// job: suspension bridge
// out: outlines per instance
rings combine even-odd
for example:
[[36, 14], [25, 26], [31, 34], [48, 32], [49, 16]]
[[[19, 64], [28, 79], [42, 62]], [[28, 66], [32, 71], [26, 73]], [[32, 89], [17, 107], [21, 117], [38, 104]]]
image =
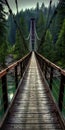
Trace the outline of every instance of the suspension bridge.
[[[33, 18], [31, 18], [30, 25], [30, 31], [29, 36], [25, 39], [23, 38], [24, 40], [29, 40], [29, 48], [30, 52], [25, 56], [24, 57], [0, 72], [0, 78], [2, 95], [0, 96], [0, 100], [3, 101], [2, 105], [0, 105], [0, 114], [3, 110], [3, 115], [0, 119], [0, 129], [3, 130], [47, 130], [65, 130], [65, 71], [51, 62], [47, 59], [39, 54], [37, 51], [39, 49], [37, 45], [36, 39], [40, 41], [39, 47], [40, 47], [42, 39], [39, 38], [36, 31], [35, 23], [35, 19]], [[11, 101], [9, 101], [9, 97], [8, 84], [9, 76], [12, 76], [14, 81], [15, 87], [15, 92]], [[12, 14], [12, 12], [7, 2], [7, 0], [5, 0], [11, 14]], [[16, 22], [15, 20], [14, 20], [18, 27], [20, 30], [19, 26]], [[18, 11], [18, 5], [17, 7], [17, 13]], [[55, 100], [54, 98], [54, 94], [56, 98]], [[58, 83], [58, 84], [55, 82], [56, 80]], [[20, 31], [20, 33], [22, 33], [21, 30]], [[10, 82], [12, 83], [12, 79]], [[17, 0], [16, 3], [17, 5]]]

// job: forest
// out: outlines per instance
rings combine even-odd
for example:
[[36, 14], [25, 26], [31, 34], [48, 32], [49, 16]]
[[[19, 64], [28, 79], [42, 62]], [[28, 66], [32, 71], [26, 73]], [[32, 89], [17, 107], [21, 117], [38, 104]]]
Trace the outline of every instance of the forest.
[[[50, 5], [49, 7], [45, 7], [45, 5], [43, 2], [40, 7], [38, 1], [35, 8], [27, 9], [24, 11], [22, 10], [15, 15], [14, 13], [14, 19], [12, 15], [13, 14], [8, 14], [8, 18], [6, 18], [7, 13], [4, 8], [4, 5], [2, 1], [0, 1], [0, 70], [1, 70], [10, 64], [8, 64], [6, 63], [7, 59], [9, 56], [12, 57], [13, 60], [11, 61], [13, 62], [21, 58], [30, 51], [28, 49], [29, 45], [29, 41], [27, 41], [24, 39], [28, 36], [30, 29], [30, 20], [33, 16], [35, 18], [36, 26], [36, 30], [38, 35], [41, 40], [43, 36], [45, 36], [41, 43], [40, 47], [39, 48], [38, 52], [48, 59], [64, 69], [65, 67], [65, 5], [64, 3], [60, 4], [59, 5], [58, 7], [54, 5], [52, 5], [50, 10], [49, 11]], [[54, 16], [50, 25], [47, 29], [47, 27], [51, 18], [52, 17], [55, 10], [57, 11], [55, 16]], [[17, 22], [20, 28], [21, 32], [19, 30], [16, 23]], [[37, 46], [39, 46], [40, 42], [39, 40], [37, 43]], [[22, 35], [19, 34], [23, 33], [22, 34]]]

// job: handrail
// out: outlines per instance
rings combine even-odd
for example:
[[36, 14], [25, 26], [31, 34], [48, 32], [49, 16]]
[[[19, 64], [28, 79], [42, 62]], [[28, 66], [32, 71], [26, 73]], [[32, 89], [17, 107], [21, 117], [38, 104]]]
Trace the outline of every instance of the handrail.
[[64, 108], [65, 104], [65, 70], [62, 69], [53, 63], [51, 62], [47, 59], [38, 53], [36, 51], [35, 54], [41, 69], [43, 74], [44, 74], [46, 80], [48, 85], [49, 85], [49, 87], [52, 93], [55, 98], [55, 100], [58, 106], [58, 109], [60, 110], [60, 114], [61, 112], [63, 116], [63, 113], [65, 117], [65, 106]]
[[[8, 91], [9, 87], [8, 89], [8, 76], [11, 76], [11, 73], [14, 77], [14, 82], [16, 91], [15, 92], [17, 91], [19, 82], [20, 82], [20, 80], [22, 77], [24, 73], [26, 68], [31, 56], [31, 52], [29, 53], [21, 59], [17, 61], [11, 65], [9, 66], [5, 69], [0, 72], [0, 89], [2, 90], [2, 94], [1, 92], [0, 95], [2, 98], [0, 100], [4, 102], [1, 104], [0, 103], [0, 107], [1, 109], [1, 105], [2, 105], [4, 110], [4, 114], [6, 114], [6, 112], [9, 106]], [[2, 110], [0, 109], [0, 110], [0, 114]], [[4, 118], [4, 115], [3, 116]]]
[[59, 70], [65, 77], [65, 70], [64, 70], [58, 66], [47, 59], [40, 54], [36, 52], [37, 55], [41, 58], [49, 65], [55, 69]]
[[0, 78], [5, 75], [8, 71], [16, 66], [21, 62], [27, 57], [31, 54], [30, 53], [28, 54], [21, 59], [9, 66], [5, 69], [0, 72]]

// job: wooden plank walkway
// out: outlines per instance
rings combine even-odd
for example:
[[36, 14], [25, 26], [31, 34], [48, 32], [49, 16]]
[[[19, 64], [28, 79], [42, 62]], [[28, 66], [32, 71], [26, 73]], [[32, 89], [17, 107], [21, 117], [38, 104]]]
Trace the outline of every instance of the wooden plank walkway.
[[57, 115], [53, 101], [50, 100], [49, 91], [45, 87], [45, 83], [43, 81], [38, 68], [34, 54], [33, 52], [30, 64], [28, 69], [27, 70], [20, 87], [19, 90], [19, 91], [13, 105], [5, 122], [3, 126], [2, 130], [63, 130], [61, 125], [59, 121], [59, 119]]

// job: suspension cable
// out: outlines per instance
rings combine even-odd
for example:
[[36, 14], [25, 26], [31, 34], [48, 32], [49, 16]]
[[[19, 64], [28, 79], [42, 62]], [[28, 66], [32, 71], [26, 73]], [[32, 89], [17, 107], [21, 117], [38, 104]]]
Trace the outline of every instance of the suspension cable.
[[30, 36], [30, 32], [27, 38], [25, 38], [25, 40], [29, 40]]
[[48, 24], [49, 18], [49, 17], [51, 9], [52, 0], [50, 0], [49, 9], [47, 18], [46, 25], [46, 29]]
[[13, 17], [13, 19], [18, 29], [22, 39], [23, 39], [23, 43], [25, 48], [28, 50], [28, 48], [25, 42], [25, 40], [22, 32], [19, 25], [16, 20], [11, 8], [10, 7], [10, 6], [7, 0], [5, 0], [5, 2], [9, 10], [9, 12]]
[[17, 12], [18, 15], [18, 4], [17, 0], [15, 0]]
[[36, 30], [35, 28], [35, 33], [37, 40], [41, 41], [39, 40], [41, 40], [38, 35], [36, 31]]

